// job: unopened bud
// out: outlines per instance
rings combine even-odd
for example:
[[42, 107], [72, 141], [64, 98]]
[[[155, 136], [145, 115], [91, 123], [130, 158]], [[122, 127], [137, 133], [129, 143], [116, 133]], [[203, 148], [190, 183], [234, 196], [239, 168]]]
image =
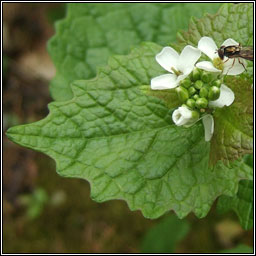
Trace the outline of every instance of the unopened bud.
[[199, 80], [197, 80], [194, 85], [195, 88], [200, 90], [203, 86], [203, 84], [204, 86], [203, 81]]
[[209, 97], [208, 96], [208, 89], [206, 87], [202, 87], [204, 88], [201, 88], [199, 93], [200, 97], [205, 98]]
[[185, 79], [180, 82], [180, 86], [181, 86], [188, 89], [191, 85], [191, 80], [189, 79]]
[[181, 86], [180, 86], [175, 89], [177, 93], [178, 97], [181, 102], [186, 102], [189, 97], [189, 94], [187, 89]]
[[189, 96], [191, 96], [195, 94], [197, 92], [195, 88], [191, 86], [188, 90]]
[[196, 100], [200, 97], [198, 96], [200, 95], [196, 94], [194, 96], [193, 94], [193, 99]]
[[196, 102], [195, 106], [200, 109], [202, 108], [206, 108], [208, 105], [208, 100], [205, 98], [198, 98], [196, 101]]
[[212, 86], [209, 90], [208, 98], [213, 101], [218, 99], [220, 95], [220, 88], [219, 88], [216, 86]]
[[195, 107], [195, 100], [193, 99], [188, 99], [186, 103], [187, 106], [192, 109]]
[[211, 81], [212, 77], [211, 73], [207, 72], [203, 71], [205, 72], [202, 72], [201, 78], [204, 83], [209, 83]]
[[221, 80], [217, 79], [219, 80], [215, 80], [212, 82], [212, 86], [216, 86], [216, 87], [220, 88], [222, 83]]
[[201, 75], [201, 71], [197, 68], [195, 68], [192, 72], [192, 80], [195, 81], [199, 80]]
[[200, 116], [199, 112], [197, 111], [192, 111], [192, 116], [193, 120], [198, 120]]

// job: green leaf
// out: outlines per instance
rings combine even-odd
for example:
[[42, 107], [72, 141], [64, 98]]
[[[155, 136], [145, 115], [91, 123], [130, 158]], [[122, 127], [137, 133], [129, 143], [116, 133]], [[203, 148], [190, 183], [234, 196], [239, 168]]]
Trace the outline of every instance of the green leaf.
[[170, 215], [161, 220], [161, 221], [151, 228], [149, 230], [145, 235], [142, 242], [142, 248], [141, 253], [174, 253], [177, 243], [183, 239], [187, 234], [189, 230], [189, 223], [185, 220], [180, 220], [174, 215]]
[[164, 101], [167, 107], [171, 109], [176, 108], [182, 104], [182, 102], [180, 102], [177, 96], [175, 89], [161, 90], [151, 90], [151, 87], [147, 85], [144, 85], [140, 87], [141, 92], [147, 95], [156, 97]]
[[135, 46], [144, 41], [152, 41], [162, 45], [166, 45], [175, 40], [177, 29], [186, 28], [189, 20], [191, 16], [200, 17], [204, 12], [215, 13], [221, 4], [210, 3], [185, 4], [183, 3], [119, 3], [98, 4], [90, 3], [75, 3], [68, 5], [67, 17], [56, 24], [56, 35], [49, 41], [48, 48], [50, 54], [57, 69], [56, 77], [51, 81], [50, 89], [53, 99], [58, 100], [64, 100], [71, 99], [73, 95], [69, 84], [74, 80], [93, 78], [96, 74], [96, 67], [105, 65], [109, 56], [116, 54], [127, 54], [130, 50], [131, 46]]
[[[235, 102], [229, 107], [225, 107], [217, 110], [214, 114], [214, 123], [215, 121], [214, 135], [211, 142], [211, 146], [210, 161], [212, 166], [219, 160], [226, 162], [232, 161], [241, 157], [246, 154], [251, 154], [253, 149], [253, 106], [252, 73], [250, 71], [240, 76], [227, 76], [224, 83], [233, 90], [235, 94]], [[207, 15], [200, 19], [193, 19], [189, 26], [188, 31], [179, 32], [177, 36], [178, 42], [173, 45], [177, 50], [181, 50], [187, 44], [197, 46], [198, 42], [202, 36], [211, 36], [219, 47], [227, 38], [232, 38], [243, 45], [250, 45], [253, 38], [253, 3], [247, 3], [235, 4], [229, 3], [222, 6], [216, 15]], [[253, 65], [248, 60], [249, 66]]]
[[224, 250], [217, 252], [220, 253], [224, 253], [228, 254], [235, 253], [245, 253], [249, 254], [250, 252], [250, 254], [254, 252], [253, 248], [249, 246], [242, 244], [237, 245], [235, 248], [233, 248]]
[[253, 37], [253, 3], [242, 3], [238, 4], [228, 3], [222, 5], [217, 14], [213, 15], [206, 15], [200, 19], [195, 18], [190, 22], [188, 31], [180, 31], [177, 35], [177, 43], [175, 44], [176, 48], [181, 49], [188, 44], [196, 46], [201, 37], [208, 36], [212, 38], [216, 43], [219, 47], [227, 38], [231, 38], [237, 41], [242, 45], [246, 46], [251, 44]]
[[203, 125], [200, 121], [190, 128], [178, 127], [172, 123], [171, 116], [172, 110], [168, 108], [162, 100], [142, 93], [141, 86], [149, 83], [151, 78], [159, 74], [161, 69], [155, 60], [155, 55], [162, 47], [152, 43], [144, 43], [141, 47], [137, 47], [128, 56], [117, 56], [110, 58], [108, 66], [101, 68], [96, 78], [88, 81], [81, 80], [73, 82], [72, 87], [75, 97], [71, 100], [64, 102], [54, 102], [49, 105], [50, 114], [44, 119], [35, 123], [13, 127], [8, 130], [7, 135], [11, 140], [23, 146], [37, 150], [50, 156], [56, 161], [58, 173], [63, 176], [80, 178], [88, 180], [91, 185], [92, 199], [101, 202], [112, 199], [123, 199], [127, 202], [131, 210], [141, 210], [144, 216], [150, 218], [156, 218], [173, 209], [181, 219], [192, 211], [199, 217], [204, 217], [209, 210], [214, 200], [221, 194], [232, 196], [237, 192], [239, 179], [252, 179], [252, 169], [240, 159], [225, 164], [218, 161], [214, 168], [208, 168], [210, 143], [205, 142]]
[[232, 89], [235, 95], [235, 101], [231, 106], [222, 108], [217, 110], [214, 114], [215, 126], [214, 135], [212, 139], [211, 146], [211, 163], [213, 164], [220, 160], [225, 162], [234, 160], [246, 154], [251, 154], [253, 150], [253, 89], [251, 84], [249, 81], [238, 78], [232, 77], [228, 77], [225, 82], [228, 87]]
[[[239, 184], [239, 188], [237, 194], [233, 197], [225, 196], [221, 196], [218, 200], [217, 209], [220, 214], [227, 212], [229, 210], [234, 210], [238, 216], [241, 224], [244, 229], [248, 230], [252, 228], [253, 226], [253, 206], [254, 202], [253, 201], [253, 181], [251, 180], [241, 180]], [[246, 164], [248, 164], [247, 160], [250, 158], [249, 161], [253, 159], [253, 155], [247, 155], [245, 161]], [[250, 163], [249, 162], [249, 167], [250, 165], [252, 169], [254, 164]]]

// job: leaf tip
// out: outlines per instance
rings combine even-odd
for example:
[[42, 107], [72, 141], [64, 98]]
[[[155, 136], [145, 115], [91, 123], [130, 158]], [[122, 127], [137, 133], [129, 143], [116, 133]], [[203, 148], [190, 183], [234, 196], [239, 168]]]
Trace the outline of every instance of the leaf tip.
[[22, 136], [18, 133], [20, 133], [20, 127], [22, 126], [13, 126], [15, 127], [10, 127], [5, 133], [6, 137], [11, 141], [15, 143], [19, 143], [17, 142], [20, 141], [20, 136]]

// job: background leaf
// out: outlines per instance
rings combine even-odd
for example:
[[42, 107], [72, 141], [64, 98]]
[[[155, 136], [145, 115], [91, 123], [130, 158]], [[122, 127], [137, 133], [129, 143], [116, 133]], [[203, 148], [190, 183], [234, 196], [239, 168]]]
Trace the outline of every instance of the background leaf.
[[181, 219], [192, 211], [199, 217], [204, 217], [210, 209], [212, 203], [219, 195], [224, 194], [231, 196], [237, 192], [239, 179], [252, 179], [252, 169], [239, 159], [226, 165], [220, 162], [216, 164], [214, 169], [208, 169], [210, 144], [204, 141], [204, 129], [200, 122], [188, 129], [174, 125], [171, 120], [171, 109], [167, 108], [163, 101], [155, 97], [144, 95], [141, 91], [141, 85], [147, 84], [151, 78], [159, 74], [159, 66], [155, 61], [154, 57], [161, 47], [152, 43], [144, 43], [142, 47], [138, 47], [126, 56], [117, 56], [110, 58], [109, 65], [101, 69], [97, 77], [88, 81], [75, 81], [72, 86], [75, 95], [73, 99], [65, 102], [54, 102], [49, 105], [50, 113], [45, 119], [35, 123], [10, 128], [7, 133], [9, 138], [20, 145], [40, 151], [55, 159], [58, 173], [63, 176], [81, 178], [90, 181], [92, 198], [99, 202], [114, 199], [124, 199], [132, 210], [140, 209], [145, 217], [156, 218], [173, 209]]
[[[248, 230], [252, 228], [253, 226], [253, 203], [254, 205], [253, 198], [253, 181], [251, 180], [241, 180], [239, 184], [239, 188], [237, 193], [234, 197], [222, 196], [218, 199], [217, 209], [220, 213], [224, 213], [228, 211], [229, 210], [234, 210], [238, 216], [241, 224], [244, 229]], [[249, 161], [253, 160], [253, 156], [251, 155], [249, 155], [245, 156], [250, 158]], [[253, 164], [249, 164], [253, 169]], [[248, 159], [245, 159], [245, 163], [246, 161]]]
[[141, 253], [174, 253], [176, 245], [180, 241], [186, 236], [190, 229], [189, 224], [186, 220], [179, 220], [175, 215], [171, 215], [166, 217], [150, 229], [145, 235], [142, 242], [142, 248]]
[[177, 35], [177, 39], [176, 48], [181, 49], [188, 44], [196, 46], [201, 37], [206, 36], [212, 37], [219, 47], [227, 38], [231, 38], [235, 40], [245, 46], [251, 45], [253, 37], [253, 3], [243, 3], [237, 4], [227, 3], [223, 4], [216, 15], [205, 15], [202, 19], [193, 18], [190, 22], [188, 31], [180, 31]]
[[71, 99], [73, 95], [69, 84], [74, 80], [93, 78], [96, 74], [96, 67], [105, 65], [109, 56], [116, 54], [125, 54], [129, 52], [132, 46], [136, 46], [143, 41], [152, 41], [162, 45], [166, 45], [175, 40], [177, 29], [185, 29], [191, 16], [200, 17], [204, 12], [215, 13], [221, 4], [214, 3], [193, 3], [189, 4], [183, 3], [111, 3], [106, 4], [82, 3], [68, 4], [67, 17], [56, 24], [56, 35], [49, 42], [48, 49], [57, 70], [56, 77], [51, 81], [50, 90], [52, 96], [54, 100], [64, 100]]

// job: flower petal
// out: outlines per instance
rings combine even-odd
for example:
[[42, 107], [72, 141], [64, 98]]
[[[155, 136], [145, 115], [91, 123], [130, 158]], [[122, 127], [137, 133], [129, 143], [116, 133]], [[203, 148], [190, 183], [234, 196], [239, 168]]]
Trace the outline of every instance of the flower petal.
[[190, 110], [186, 107], [180, 107], [174, 111], [172, 115], [172, 119], [174, 123], [178, 126], [180, 126], [184, 125], [189, 122], [192, 117], [192, 111]]
[[211, 72], [221, 72], [221, 70], [215, 68], [212, 62], [208, 61], [203, 61], [196, 64], [196, 66], [197, 68], [205, 70]]
[[[247, 65], [246, 61], [241, 58], [237, 58], [233, 59], [229, 59], [228, 61], [224, 62], [224, 67], [223, 74], [232, 75], [238, 75], [244, 72]], [[239, 62], [240, 60], [240, 64]]]
[[203, 115], [202, 121], [204, 126], [205, 134], [205, 141], [210, 141], [214, 132], [214, 120], [212, 115], [208, 114], [204, 116]]
[[228, 39], [226, 39], [222, 44], [222, 46], [227, 46], [225, 47], [235, 45], [239, 45], [239, 43], [234, 40], [230, 38]]
[[225, 85], [223, 83], [220, 88], [220, 96], [217, 100], [209, 102], [209, 107], [216, 107], [221, 108], [225, 106], [230, 106], [233, 102], [235, 98], [235, 96], [232, 90]]
[[214, 58], [218, 57], [217, 50], [218, 48], [212, 38], [208, 37], [203, 37], [199, 40], [198, 44], [198, 48], [211, 59], [213, 60]]
[[180, 112], [183, 117], [187, 119], [192, 118], [192, 111], [190, 110], [186, 107], [179, 107]]
[[151, 80], [151, 88], [152, 90], [156, 90], [171, 89], [177, 87], [178, 83], [177, 80], [177, 76], [174, 74], [165, 74], [156, 77]]
[[179, 108], [175, 110], [174, 111], [172, 115], [172, 119], [174, 123], [178, 126], [181, 126], [183, 121], [184, 121], [180, 112]]
[[187, 45], [182, 51], [179, 57], [178, 64], [177, 68], [184, 73], [185, 71], [186, 70], [191, 69], [190, 73], [193, 69], [195, 64], [200, 57], [201, 55], [201, 51], [193, 46]]
[[176, 70], [177, 69], [178, 59], [179, 59], [179, 55], [173, 48], [169, 47], [164, 47], [161, 52], [156, 55], [156, 61], [166, 70], [172, 73], [174, 72], [171, 69], [173, 66]]

